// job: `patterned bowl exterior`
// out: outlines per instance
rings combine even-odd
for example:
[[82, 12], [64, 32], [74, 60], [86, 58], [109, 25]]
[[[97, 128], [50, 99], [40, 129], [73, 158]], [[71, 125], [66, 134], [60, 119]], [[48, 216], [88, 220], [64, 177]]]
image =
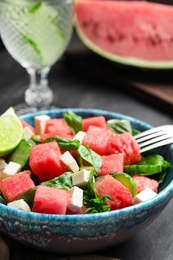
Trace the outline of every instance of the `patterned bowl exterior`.
[[[43, 250], [66, 255], [75, 254], [91, 253], [98, 250], [107, 248], [122, 242], [147, 226], [157, 218], [167, 205], [172, 197], [173, 193], [173, 183], [172, 179], [173, 173], [173, 145], [163, 147], [159, 152], [172, 164], [164, 182], [160, 193], [155, 197], [143, 203], [134, 205], [126, 208], [109, 212], [83, 215], [54, 215], [34, 213], [16, 210], [1, 204], [0, 205], [0, 230], [22, 243]], [[146, 123], [125, 115], [108, 111], [93, 109], [83, 109], [72, 108], [68, 109], [56, 109], [49, 111], [43, 111], [25, 115], [20, 117], [33, 125], [35, 115], [47, 114], [53, 118], [62, 116], [64, 112], [71, 111], [83, 117], [88, 117], [98, 115], [104, 115], [108, 119], [114, 118], [121, 119], [127, 119], [131, 121], [133, 127], [142, 131], [152, 127]]]

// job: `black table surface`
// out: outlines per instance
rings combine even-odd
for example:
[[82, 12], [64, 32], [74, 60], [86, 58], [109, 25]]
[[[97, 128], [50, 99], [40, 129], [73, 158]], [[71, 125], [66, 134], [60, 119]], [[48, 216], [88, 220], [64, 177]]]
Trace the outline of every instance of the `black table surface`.
[[[138, 97], [128, 89], [122, 88], [115, 82], [114, 87], [106, 81], [102, 80], [98, 77], [91, 75], [87, 70], [81, 70], [71, 61], [69, 56], [64, 55], [51, 69], [49, 77], [50, 86], [54, 90], [56, 98], [56, 107], [81, 108], [93, 108], [109, 110], [124, 114], [137, 118], [155, 126], [166, 124], [173, 124], [173, 116], [172, 111], [165, 112], [164, 107], [157, 106], [156, 101], [150, 103], [146, 100]], [[30, 259], [34, 260], [39, 259], [100, 259], [104, 256], [106, 257], [102, 259], [146, 260], [173, 260], [173, 201], [171, 201], [166, 208], [153, 223], [126, 241], [118, 245], [103, 251], [96, 252], [91, 255], [74, 257], [74, 256], [63, 257], [56, 254], [46, 253], [23, 245], [7, 237], [3, 233], [4, 242], [10, 249], [10, 258], [4, 260], [13, 259]], [[15, 106], [24, 101], [24, 92], [28, 85], [29, 79], [25, 69], [20, 66], [4, 49], [0, 53], [0, 113], [2, 113], [11, 106]], [[77, 43], [75, 33], [68, 48], [73, 48]]]

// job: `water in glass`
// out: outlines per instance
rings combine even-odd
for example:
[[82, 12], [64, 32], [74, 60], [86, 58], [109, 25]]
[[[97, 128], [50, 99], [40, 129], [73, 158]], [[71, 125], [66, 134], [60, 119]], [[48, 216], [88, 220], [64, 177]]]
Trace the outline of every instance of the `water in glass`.
[[45, 0], [41, 1], [37, 0], [1, 0], [0, 8], [1, 8], [0, 18], [1, 30], [1, 38], [7, 50], [12, 57], [27, 70], [30, 77], [30, 84], [25, 93], [25, 101], [30, 107], [41, 108], [49, 106], [53, 100], [53, 91], [48, 85], [48, 74], [52, 66], [58, 61], [65, 51], [71, 39], [73, 28], [73, 20], [74, 4], [73, 0]]

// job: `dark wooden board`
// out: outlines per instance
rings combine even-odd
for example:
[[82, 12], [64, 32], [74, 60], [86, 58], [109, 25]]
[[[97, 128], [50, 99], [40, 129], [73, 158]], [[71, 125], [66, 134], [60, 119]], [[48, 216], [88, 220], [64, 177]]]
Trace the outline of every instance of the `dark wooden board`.
[[82, 45], [75, 47], [74, 46], [69, 48], [65, 55], [67, 61], [71, 68], [77, 68], [85, 73], [91, 76], [96, 77], [107, 82], [110, 86], [118, 88], [144, 100], [159, 108], [172, 114], [173, 114], [173, 69], [166, 69], [158, 70], [137, 68], [114, 63], [92, 52]]

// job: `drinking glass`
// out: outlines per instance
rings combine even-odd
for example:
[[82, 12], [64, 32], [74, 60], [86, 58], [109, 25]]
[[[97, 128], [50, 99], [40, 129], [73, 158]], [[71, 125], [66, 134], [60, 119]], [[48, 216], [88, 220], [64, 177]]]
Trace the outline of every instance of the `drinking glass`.
[[22, 67], [24, 67], [29, 75], [30, 82], [28, 87], [25, 92], [24, 98], [25, 102], [20, 106], [20, 111], [15, 111], [19, 114], [30, 112], [50, 107], [54, 98], [54, 94], [48, 83], [48, 75], [51, 68], [61, 57], [67, 48], [72, 36], [73, 28], [74, 0], [1, 0], [0, 7], [0, 29], [2, 42], [9, 53]]

